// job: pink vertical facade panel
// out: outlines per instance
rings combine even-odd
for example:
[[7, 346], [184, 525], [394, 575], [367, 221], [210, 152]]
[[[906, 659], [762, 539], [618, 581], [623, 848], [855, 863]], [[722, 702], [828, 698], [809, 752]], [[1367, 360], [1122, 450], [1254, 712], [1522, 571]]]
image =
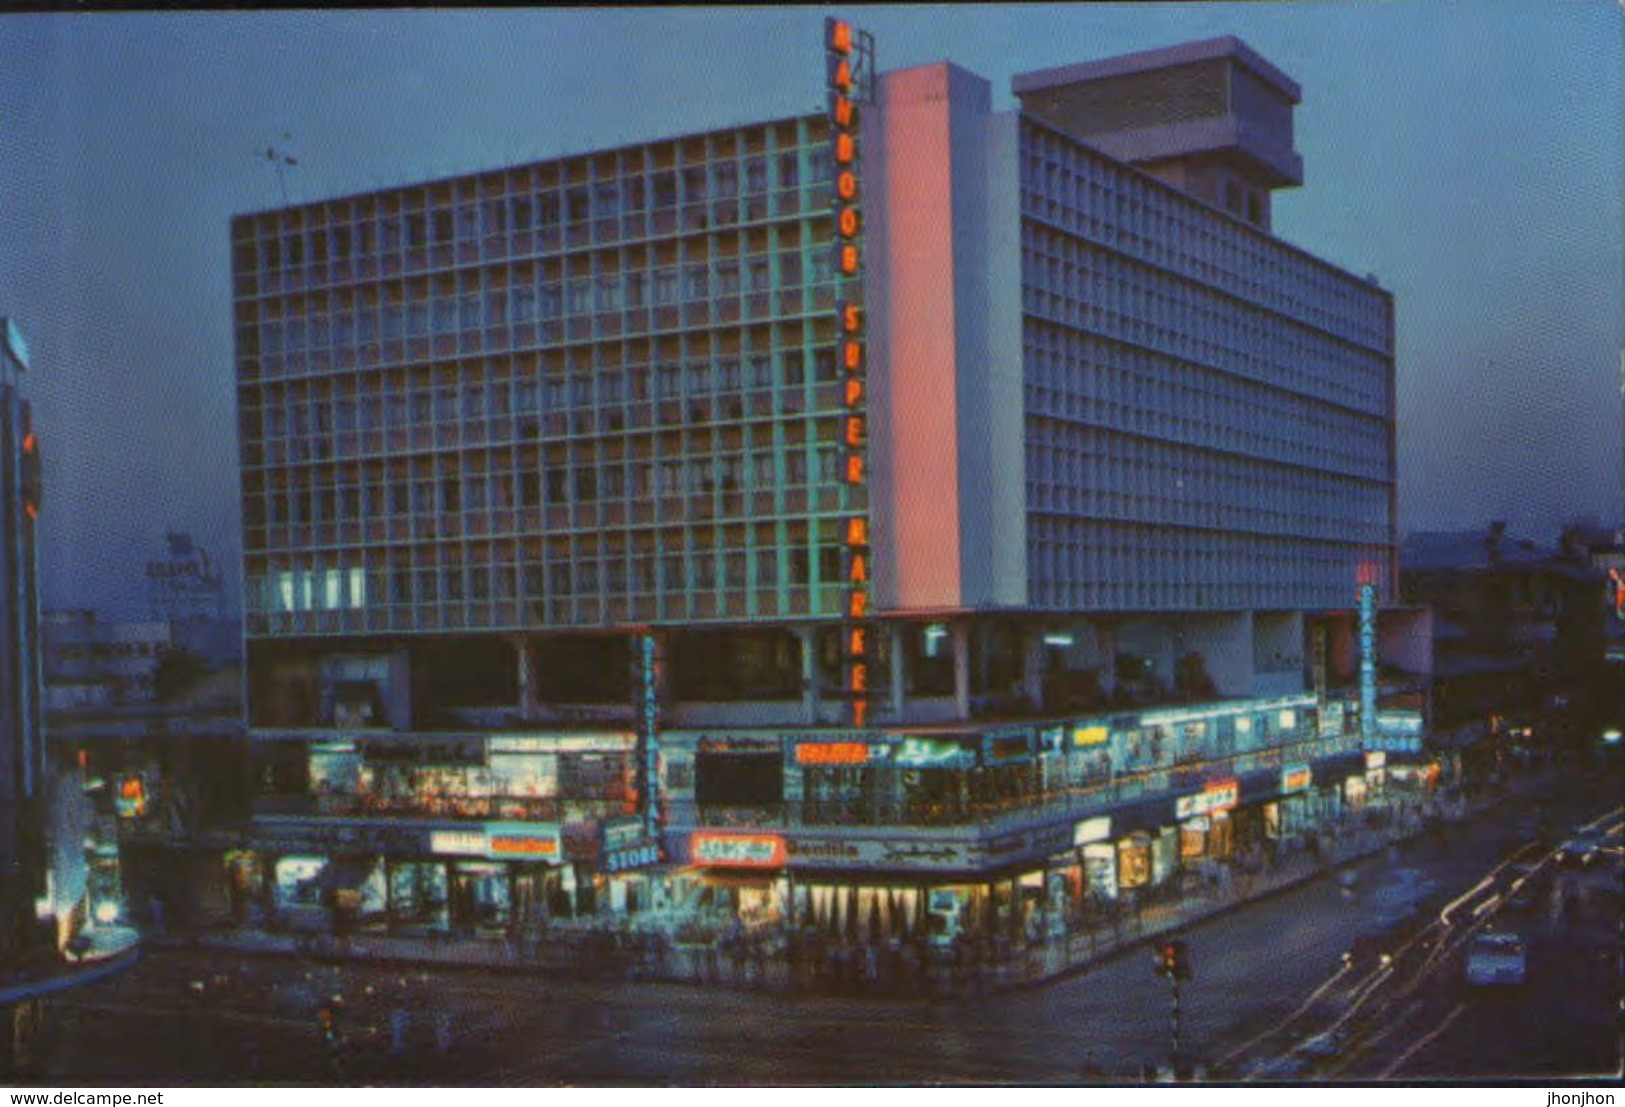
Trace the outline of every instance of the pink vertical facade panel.
[[883, 118], [885, 165], [882, 201], [885, 209], [886, 309], [878, 324], [886, 330], [888, 418], [883, 429], [889, 462], [883, 509], [888, 518], [895, 591], [882, 602], [901, 608], [953, 607], [961, 604], [961, 573], [954, 277], [948, 66], [939, 64], [886, 75]]

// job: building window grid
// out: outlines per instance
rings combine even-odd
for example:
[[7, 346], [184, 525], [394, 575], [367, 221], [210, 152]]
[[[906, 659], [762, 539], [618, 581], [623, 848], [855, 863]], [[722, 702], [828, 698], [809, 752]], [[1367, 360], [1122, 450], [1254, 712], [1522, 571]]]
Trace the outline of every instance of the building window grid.
[[[419, 387], [415, 394], [426, 398], [427, 407], [415, 400], [410, 407], [403, 405], [403, 411], [413, 412], [413, 426], [419, 431], [434, 428], [447, 421], [463, 431], [490, 418], [503, 418], [507, 414], [505, 398], [509, 397], [509, 385], [513, 384], [511, 363], [497, 357], [486, 362], [486, 370], [491, 376], [492, 384], [484, 384], [477, 390], [466, 390], [455, 397], [446, 397]], [[419, 580], [413, 591], [405, 594], [415, 597], [403, 605], [412, 613], [420, 614], [425, 605], [432, 605], [438, 610], [446, 607], [449, 600], [483, 600], [473, 580], [480, 579], [479, 574], [468, 574], [462, 569], [452, 569], [434, 564], [439, 556], [455, 557], [458, 546], [419, 546], [413, 549], [401, 568], [402, 572], [415, 572], [419, 576], [407, 578]], [[419, 327], [411, 322], [405, 309], [408, 299], [390, 294], [380, 295], [374, 292], [357, 297], [349, 297], [345, 305], [349, 312], [348, 323], [333, 326], [336, 337], [345, 340], [392, 340], [400, 334], [410, 339], [411, 333]], [[802, 220], [798, 225], [798, 246], [794, 255], [775, 249], [760, 250], [755, 254], [742, 255], [738, 263], [739, 279], [743, 293], [763, 291], [764, 273], [772, 273], [770, 258], [774, 267], [787, 268], [799, 284], [799, 265], [788, 267], [782, 258], [789, 257], [804, 261], [804, 254], [813, 240], [808, 235], [809, 224]], [[518, 310], [509, 311], [513, 303], [505, 293], [500, 299], [490, 299], [482, 304], [477, 304], [466, 297], [461, 297], [456, 315], [445, 314], [439, 322], [454, 332], [461, 333], [469, 327], [491, 327], [507, 321], [510, 314], [519, 315]], [[460, 456], [462, 462], [468, 462], [468, 458], [477, 458], [476, 464], [483, 462], [492, 466], [491, 470], [478, 476], [471, 476], [459, 485], [457, 507], [463, 512], [480, 509], [484, 494], [467, 491], [473, 486], [492, 489], [488, 499], [500, 505], [503, 496], [495, 490], [505, 486], [504, 473], [499, 467], [503, 463], [490, 456], [465, 451]], [[398, 468], [397, 448], [386, 445], [372, 449], [363, 444], [354, 449], [354, 460], [386, 462], [393, 468]], [[739, 377], [739, 362], [723, 359], [718, 370], [722, 392], [743, 392], [744, 386]], [[397, 518], [415, 524], [429, 522], [426, 497], [420, 493], [408, 501], [403, 501], [406, 513]], [[352, 396], [360, 388], [362, 397], [375, 403], [373, 407], [375, 423], [389, 423], [384, 417], [385, 410], [393, 410], [379, 403], [380, 396], [367, 392], [367, 384], [346, 382], [345, 393]], [[435, 221], [427, 221], [421, 231], [414, 226], [401, 233], [401, 249], [409, 249], [414, 242], [419, 245], [431, 245], [435, 242], [419, 241], [414, 237], [435, 234], [439, 242], [439, 231], [430, 231]], [[741, 463], [724, 462], [718, 488], [728, 488], [741, 482]], [[515, 404], [522, 415], [524, 406], [540, 406], [533, 391], [526, 397], [524, 389], [515, 391]], [[727, 567], [719, 574], [722, 580], [738, 580], [740, 562], [735, 558], [731, 561], [717, 562]], [[800, 327], [795, 352], [804, 356], [811, 333], [808, 327]], [[281, 308], [269, 300], [248, 307], [259, 307], [267, 317], [280, 317]], [[336, 419], [341, 437], [349, 427], [349, 407]], [[440, 483], [434, 475], [428, 480], [411, 480], [411, 486], [435, 488]], [[358, 304], [366, 310], [367, 323], [362, 327], [354, 327], [354, 322], [360, 313], [353, 310]], [[467, 237], [471, 222], [470, 216], [462, 215], [460, 237]], [[436, 318], [427, 305], [423, 311], [424, 327], [430, 327]], [[749, 190], [756, 193], [760, 178], [759, 171], [753, 168]], [[612, 386], [608, 396], [598, 398], [598, 403], [615, 403], [618, 397]], [[796, 165], [803, 159], [804, 134], [796, 149]], [[245, 400], [260, 400], [266, 393], [245, 391]], [[280, 340], [289, 335], [290, 328], [285, 328], [270, 342], [280, 346]], [[343, 496], [345, 518], [358, 512], [351, 512], [351, 501]], [[383, 378], [377, 371], [380, 366], [369, 366], [374, 384]], [[762, 375], [762, 367], [759, 360], [752, 370], [758, 383]], [[306, 304], [288, 303], [287, 312], [306, 309]], [[462, 411], [454, 411], [444, 406], [448, 399], [454, 408], [460, 399]], [[802, 409], [810, 420], [816, 413], [809, 404]], [[504, 216], [500, 216], [500, 221], [506, 221], [512, 213], [512, 208], [504, 208]], [[271, 436], [253, 436], [258, 438], [257, 445], [265, 445]], [[492, 390], [500, 387], [503, 400], [495, 400]], [[509, 573], [509, 586], [504, 592], [514, 592], [512, 571]], [[502, 310], [489, 309], [490, 302], [501, 302]], [[811, 425], [803, 437], [803, 441], [812, 441]], [[258, 312], [240, 312], [247, 317], [254, 320]], [[772, 357], [778, 365], [778, 346], [774, 347]], [[380, 310], [387, 310], [388, 319], [380, 321]], [[604, 572], [603, 579], [614, 579], [614, 572]], [[783, 413], [775, 413], [775, 421], [783, 423]], [[512, 475], [512, 458], [510, 458], [506, 475]], [[814, 263], [816, 277], [822, 275], [821, 268]], [[326, 454], [318, 448], [306, 454]], [[304, 408], [304, 419], [310, 418], [309, 408]], [[387, 595], [388, 590], [379, 587], [379, 595]], [[283, 437], [284, 446], [292, 441], [291, 437]], [[517, 228], [520, 223], [516, 218], [510, 229]], [[760, 424], [763, 428], [770, 428], [772, 421]], [[397, 215], [401, 215], [401, 209], [406, 205], [397, 205]], [[798, 463], [790, 462], [791, 470], [795, 471]], [[579, 271], [565, 267], [555, 271]], [[548, 212], [548, 205], [541, 205], [541, 211]], [[336, 393], [328, 393], [327, 400], [332, 400]], [[510, 499], [517, 499], [517, 494], [509, 492]], [[609, 482], [609, 491], [614, 491], [614, 484]], [[393, 312], [392, 307], [398, 307], [401, 312]], [[543, 296], [545, 310], [548, 297]], [[717, 554], [722, 558], [728, 558], [728, 554]], [[485, 216], [495, 222], [496, 216]], [[799, 419], [791, 419], [791, 423], [799, 423]], [[349, 456], [349, 449], [340, 448]], [[302, 545], [302, 538], [293, 545]], [[647, 579], [647, 572], [643, 572], [642, 579]], [[540, 286], [546, 294], [547, 285]], [[384, 428], [379, 428], [379, 434], [384, 434]], [[510, 279], [498, 282], [509, 283]], [[821, 345], [823, 340], [814, 340]], [[294, 331], [296, 338], [302, 337]], [[437, 573], [430, 569], [441, 569]], [[704, 568], [698, 574], [705, 574]]]

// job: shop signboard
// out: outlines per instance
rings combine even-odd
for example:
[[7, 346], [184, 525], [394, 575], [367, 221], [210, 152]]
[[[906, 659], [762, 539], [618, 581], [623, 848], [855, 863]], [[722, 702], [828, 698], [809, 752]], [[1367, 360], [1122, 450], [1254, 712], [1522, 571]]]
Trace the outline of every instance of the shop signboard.
[[694, 865], [753, 868], [780, 868], [786, 861], [786, 842], [780, 835], [723, 833], [697, 830], [691, 837], [691, 854]]
[[957, 738], [919, 737], [905, 737], [899, 747], [894, 760], [898, 765], [906, 767], [937, 768], [968, 767], [974, 763], [974, 754], [962, 747]]
[[1029, 760], [1032, 756], [1032, 744], [1033, 730], [1029, 727], [1014, 727], [986, 731], [982, 736], [982, 753], [985, 764], [1005, 764]]
[[1364, 752], [1364, 759], [1365, 769], [1369, 771], [1383, 768], [1386, 763], [1386, 751], [1378, 750]]
[[1375, 738], [1369, 743], [1375, 748], [1390, 752], [1421, 752], [1424, 723], [1421, 713], [1408, 711], [1389, 711], [1377, 713]]
[[1229, 810], [1237, 806], [1239, 799], [1239, 784], [1234, 778], [1208, 784], [1201, 792], [1176, 799], [1176, 818], [1181, 821], [1212, 812]]
[[1117, 847], [1110, 842], [1090, 843], [1083, 848], [1083, 861], [1089, 893], [1097, 898], [1115, 900], [1118, 894], [1117, 863]]
[[605, 873], [614, 873], [636, 869], [657, 863], [659, 859], [659, 849], [652, 844], [644, 844], [626, 849], [606, 851], [602, 868]]
[[435, 830], [429, 833], [429, 851], [436, 855], [481, 857], [492, 860], [558, 861], [562, 851], [562, 833], [559, 825], [538, 823], [488, 823], [475, 828]]
[[1319, 737], [1331, 737], [1342, 733], [1344, 729], [1344, 705], [1339, 701], [1328, 700], [1320, 709], [1319, 724]]
[[1111, 817], [1107, 815], [1081, 820], [1074, 824], [1073, 833], [1073, 846], [1082, 846], [1109, 839], [1111, 831]]
[[1108, 727], [1091, 725], [1074, 727], [1072, 731], [1072, 740], [1074, 748], [1083, 748], [1104, 745], [1108, 742], [1110, 732]]
[[1358, 587], [1358, 625], [1361, 722], [1362, 737], [1369, 741], [1376, 737], [1375, 719], [1377, 698], [1376, 619], [1377, 589], [1368, 566], [1361, 565]]
[[1064, 752], [1065, 742], [1065, 727], [1050, 727], [1039, 731], [1039, 750], [1041, 754], [1057, 753]]
[[844, 741], [829, 742], [802, 742], [795, 746], [795, 760], [798, 765], [817, 766], [860, 765], [867, 764], [870, 758], [870, 747], [866, 742]]
[[793, 867], [806, 868], [897, 869], [954, 871], [973, 866], [976, 853], [970, 842], [937, 839], [818, 837], [797, 835], [787, 841], [786, 851]]
[[1310, 787], [1312, 780], [1312, 771], [1310, 765], [1303, 763], [1292, 763], [1283, 767], [1281, 771], [1280, 791], [1284, 795], [1303, 791]]
[[635, 816], [621, 816], [603, 820], [601, 827], [603, 848], [606, 852], [626, 849], [644, 841], [644, 822]]

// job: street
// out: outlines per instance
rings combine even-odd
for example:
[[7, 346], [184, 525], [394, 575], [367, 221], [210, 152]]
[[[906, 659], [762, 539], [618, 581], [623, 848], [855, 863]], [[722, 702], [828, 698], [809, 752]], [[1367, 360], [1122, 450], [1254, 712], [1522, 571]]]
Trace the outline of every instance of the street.
[[[1043, 985], [950, 1002], [733, 992], [678, 985], [567, 981], [472, 970], [422, 970], [192, 951], [159, 951], [120, 977], [88, 989], [62, 1006], [52, 1075], [88, 1084], [378, 1083], [487, 1085], [1064, 1083], [1133, 1078], [1169, 1059], [1170, 987], [1154, 970], [1149, 950], [1139, 949]], [[1328, 875], [1208, 920], [1185, 931], [1196, 974], [1181, 995], [1184, 1053], [1209, 1079], [1459, 1079], [1618, 1072], [1619, 1054], [1611, 1013], [1619, 992], [1617, 854], [1584, 873], [1559, 872], [1548, 895], [1519, 924], [1530, 938], [1530, 984], [1521, 995], [1463, 996], [1457, 950], [1429, 944], [1443, 909], [1482, 923], [1487, 876], [1521, 848], [1510, 821], [1540, 802], [1570, 821], [1611, 811], [1607, 782], [1592, 781], [1512, 798], [1466, 822], [1352, 866], [1352, 877]], [[1361, 942], [1396, 920], [1410, 920], [1416, 939], [1387, 966]], [[1295, 1045], [1329, 1027], [1348, 1038], [1345, 1047], [1311, 1058]], [[334, 1010], [334, 1045], [324, 1041], [318, 1011]], [[1572, 879], [1577, 907], [1561, 908]], [[1453, 919], [1452, 942], [1467, 932]]]

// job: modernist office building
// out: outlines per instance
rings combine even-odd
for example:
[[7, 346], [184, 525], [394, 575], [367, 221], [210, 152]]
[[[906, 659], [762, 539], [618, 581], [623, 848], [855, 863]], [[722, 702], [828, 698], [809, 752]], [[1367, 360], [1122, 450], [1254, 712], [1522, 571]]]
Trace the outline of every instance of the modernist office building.
[[11, 320], [0, 318], [0, 964], [32, 945], [37, 938], [36, 901], [46, 894], [46, 767], [42, 725], [36, 538], [36, 519], [41, 503], [40, 447], [32, 426], [30, 405], [21, 394], [22, 375], [29, 366], [29, 352], [21, 332]]
[[[1353, 676], [1356, 574], [1392, 599], [1395, 549], [1393, 301], [1388, 293], [1271, 235], [1270, 191], [1302, 180], [1291, 131], [1298, 86], [1242, 43], [1229, 38], [1016, 77], [1019, 111], [993, 112], [990, 83], [948, 63], [877, 75], [846, 39], [832, 45], [829, 110], [237, 217], [232, 232], [242, 462], [250, 725], [266, 790], [258, 826], [284, 906], [342, 902], [405, 923], [516, 923], [561, 910], [647, 905], [649, 869], [754, 872], [756, 910], [815, 909], [821, 883], [892, 881], [916, 903], [938, 884], [1011, 897], [1059, 872], [1073, 896], [1167, 876], [1179, 858], [1232, 849], [1224, 813], [1271, 806], [1269, 834], [1304, 795], [1340, 804], [1366, 768], [1337, 688]], [[1113, 857], [1089, 879], [1081, 854], [1098, 837]]]

